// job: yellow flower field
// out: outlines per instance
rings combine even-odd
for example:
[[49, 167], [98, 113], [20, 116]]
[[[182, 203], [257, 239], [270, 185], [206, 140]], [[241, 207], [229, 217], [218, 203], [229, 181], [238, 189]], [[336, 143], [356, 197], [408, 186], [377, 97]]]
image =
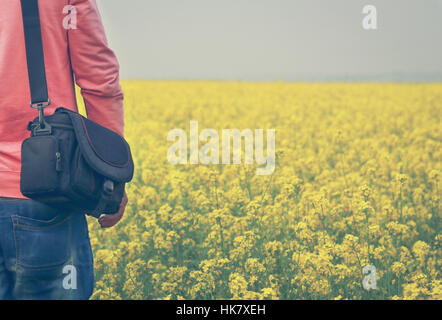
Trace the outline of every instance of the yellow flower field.
[[[124, 220], [114, 228], [103, 231], [94, 219], [89, 219], [90, 235], [95, 257], [96, 287], [92, 299], [442, 299], [440, 209], [442, 158], [442, 84], [311, 84], [278, 82], [266, 83], [191, 81], [125, 81], [126, 135], [133, 150], [136, 166], [135, 178], [127, 187], [129, 203]], [[200, 128], [229, 129], [276, 129], [276, 169], [272, 175], [258, 177], [255, 165], [172, 165], [167, 160], [167, 151], [173, 143], [167, 141], [167, 133], [174, 128], [189, 130], [189, 120], [198, 120]], [[376, 267], [377, 289], [365, 290], [362, 284], [364, 277], [362, 270], [367, 264]]]

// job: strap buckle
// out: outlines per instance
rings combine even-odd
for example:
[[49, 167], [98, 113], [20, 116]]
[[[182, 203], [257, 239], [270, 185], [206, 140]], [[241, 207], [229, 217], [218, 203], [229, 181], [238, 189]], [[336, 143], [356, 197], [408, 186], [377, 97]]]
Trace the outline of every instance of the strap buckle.
[[35, 109], [38, 109], [39, 115], [39, 124], [33, 128], [33, 134], [36, 135], [49, 135], [52, 133], [52, 129], [50, 125], [45, 121], [44, 116], [44, 108], [50, 105], [51, 103], [49, 99], [48, 100], [48, 101], [33, 103], [31, 103], [31, 107]]
[[47, 101], [32, 103], [30, 105], [32, 108], [37, 109], [44, 108], [50, 105], [51, 103], [50, 99], [47, 100], [49, 101]]

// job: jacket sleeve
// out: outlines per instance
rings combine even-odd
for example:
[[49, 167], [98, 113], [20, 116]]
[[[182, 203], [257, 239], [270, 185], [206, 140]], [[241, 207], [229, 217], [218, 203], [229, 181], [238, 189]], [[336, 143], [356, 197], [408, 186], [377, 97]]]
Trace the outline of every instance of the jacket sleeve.
[[119, 64], [115, 55], [108, 45], [104, 29], [98, 9], [97, 5], [95, 0], [70, 0], [70, 5], [74, 6], [77, 17], [76, 29], [72, 28], [68, 30], [68, 41], [71, 58], [71, 62], [73, 71], [77, 85], [81, 88], [81, 92], [85, 105], [88, 118], [124, 136], [124, 118], [123, 93], [119, 81]]

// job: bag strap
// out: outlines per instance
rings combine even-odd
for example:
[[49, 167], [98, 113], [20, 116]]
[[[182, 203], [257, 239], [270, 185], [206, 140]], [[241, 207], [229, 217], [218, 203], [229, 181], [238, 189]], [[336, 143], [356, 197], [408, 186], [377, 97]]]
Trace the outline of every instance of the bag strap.
[[44, 135], [51, 134], [51, 126], [45, 122], [44, 115], [44, 108], [51, 104], [48, 96], [48, 92], [45, 67], [39, 10], [38, 4], [38, 0], [21, 0], [21, 4], [24, 30], [27, 64], [30, 91], [31, 95], [31, 107], [37, 109], [39, 113], [39, 125], [32, 130], [35, 135]]
[[21, 0], [21, 4], [23, 20], [26, 51], [28, 73], [31, 97], [31, 107], [39, 109], [48, 106], [50, 103], [48, 93], [44, 57], [39, 11], [38, 4], [38, 0]]

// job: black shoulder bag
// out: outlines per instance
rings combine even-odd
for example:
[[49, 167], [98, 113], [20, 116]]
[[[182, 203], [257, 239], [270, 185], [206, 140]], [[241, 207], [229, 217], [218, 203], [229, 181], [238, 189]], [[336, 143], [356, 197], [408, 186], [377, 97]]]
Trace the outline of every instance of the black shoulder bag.
[[125, 184], [133, 178], [134, 166], [129, 145], [124, 139], [116, 133], [74, 112], [61, 107], [56, 109], [55, 114], [48, 116], [44, 116], [44, 108], [50, 104], [47, 85], [38, 4], [38, 0], [21, 0], [24, 28], [28, 72], [31, 95], [31, 107], [38, 110], [38, 117], [28, 124], [28, 129], [32, 134], [22, 143], [21, 156], [21, 175], [20, 188], [23, 195], [27, 197], [61, 209], [72, 210], [98, 217], [102, 214], [113, 214], [118, 211], [124, 192]]

